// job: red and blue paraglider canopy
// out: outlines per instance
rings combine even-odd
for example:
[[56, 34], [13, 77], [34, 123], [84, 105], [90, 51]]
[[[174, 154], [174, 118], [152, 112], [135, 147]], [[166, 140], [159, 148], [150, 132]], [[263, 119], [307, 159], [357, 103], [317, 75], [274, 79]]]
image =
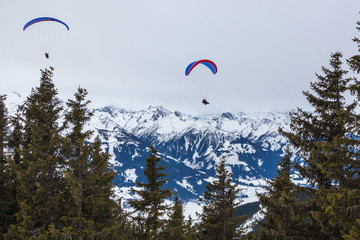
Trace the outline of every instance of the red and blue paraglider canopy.
[[36, 23], [47, 21], [52, 21], [60, 23], [64, 25], [67, 29], [68, 31], [69, 29], [69, 28], [67, 24], [62, 21], [55, 18], [49, 17], [40, 17], [35, 19], [34, 19], [25, 24], [24, 28], [23, 26], [23, 31], [24, 31], [30, 26]]
[[203, 59], [204, 60], [200, 60], [193, 62], [187, 66], [186, 70], [185, 71], [185, 75], [188, 76], [193, 69], [199, 64], [201, 63], [202, 64], [209, 68], [212, 72], [214, 74], [218, 73], [217, 72], [217, 68], [216, 64], [212, 61], [211, 60]]

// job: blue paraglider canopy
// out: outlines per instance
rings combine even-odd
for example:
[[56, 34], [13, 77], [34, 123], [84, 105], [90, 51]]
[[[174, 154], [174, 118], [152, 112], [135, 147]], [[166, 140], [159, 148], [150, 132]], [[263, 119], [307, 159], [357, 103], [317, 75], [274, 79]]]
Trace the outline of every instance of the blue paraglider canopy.
[[25, 24], [24, 28], [23, 26], [23, 31], [24, 31], [30, 26], [36, 23], [47, 21], [51, 21], [60, 23], [64, 25], [67, 29], [68, 31], [69, 29], [69, 28], [67, 24], [62, 21], [55, 18], [49, 17], [40, 17], [35, 19], [34, 19]]
[[218, 73], [217, 72], [217, 68], [216, 64], [212, 61], [211, 60], [203, 59], [204, 60], [200, 60], [193, 62], [187, 66], [186, 70], [185, 71], [185, 75], [188, 76], [191, 72], [197, 65], [201, 63], [202, 64], [209, 68], [212, 72], [214, 74]]

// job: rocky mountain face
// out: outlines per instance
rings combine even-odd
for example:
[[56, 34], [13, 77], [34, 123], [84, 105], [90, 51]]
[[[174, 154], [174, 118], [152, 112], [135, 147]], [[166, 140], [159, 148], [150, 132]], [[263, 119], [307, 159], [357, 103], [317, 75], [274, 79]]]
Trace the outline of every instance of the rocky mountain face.
[[[144, 110], [138, 111], [131, 111], [116, 107], [108, 106], [96, 110], [94, 116], [87, 127], [101, 137], [104, 149], [112, 155], [111, 164], [118, 173], [116, 177], [116, 194], [124, 198], [125, 202], [133, 197], [130, 189], [135, 186], [136, 181], [146, 181], [143, 171], [145, 166], [145, 160], [150, 153], [148, 148], [149, 144], [153, 145], [162, 159], [162, 165], [166, 166], [169, 180], [166, 186], [178, 192], [178, 196], [186, 203], [195, 202], [204, 193], [206, 184], [215, 178], [215, 164], [225, 157], [228, 168], [232, 173], [234, 179], [240, 183], [242, 191], [240, 198], [246, 202], [257, 201], [256, 192], [262, 192], [265, 181], [276, 174], [277, 162], [282, 156], [284, 147], [288, 141], [278, 133], [278, 128], [283, 127], [286, 131], [289, 126], [289, 117], [287, 111], [276, 111], [261, 113], [225, 113], [201, 117], [195, 117], [177, 111], [173, 112], [159, 106], [151, 106]], [[25, 100], [19, 93], [8, 94], [7, 105], [10, 116], [16, 112], [16, 106]]]
[[104, 147], [112, 156], [111, 162], [118, 173], [116, 180], [117, 184], [117, 193], [126, 199], [132, 198], [130, 191], [130, 187], [134, 186], [136, 181], [145, 181], [143, 170], [145, 166], [145, 160], [149, 155], [148, 144], [154, 145], [166, 168], [166, 172], [169, 173], [167, 186], [177, 191], [182, 201], [190, 201], [196, 199], [204, 193], [206, 184], [215, 178], [215, 164], [224, 158], [233, 175], [234, 180], [238, 180], [243, 189], [241, 197], [247, 202], [256, 200], [256, 192], [261, 192], [264, 184], [264, 179], [273, 177], [277, 169], [277, 162], [282, 156], [284, 147], [287, 142], [285, 138], [278, 133], [278, 127], [288, 128], [289, 124], [288, 112], [275, 111], [264, 113], [225, 113], [203, 117], [195, 117], [178, 112], [172, 112], [160, 106], [151, 107], [140, 111], [131, 111], [114, 107], [106, 107], [96, 110], [95, 115], [88, 127], [95, 130], [101, 137]]

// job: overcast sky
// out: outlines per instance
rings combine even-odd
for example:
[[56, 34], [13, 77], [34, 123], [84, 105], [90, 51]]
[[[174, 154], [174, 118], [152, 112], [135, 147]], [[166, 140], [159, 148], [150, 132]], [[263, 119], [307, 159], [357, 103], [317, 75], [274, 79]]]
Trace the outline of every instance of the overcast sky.
[[[310, 82], [316, 80], [315, 73], [321, 73], [321, 65], [327, 66], [331, 52], [342, 51], [345, 59], [357, 53], [357, 48], [351, 39], [360, 34], [356, 29], [356, 22], [360, 20], [360, 0], [201, 0], [139, 0], [135, 1], [111, 0], [0, 0], [0, 74], [1, 94], [17, 91], [26, 95], [39, 84], [40, 70], [50, 66], [55, 67], [54, 82], [59, 92], [59, 97], [64, 100], [72, 97], [78, 86], [88, 89], [93, 108], [110, 105], [136, 110], [161, 105], [172, 111], [176, 110], [195, 115], [228, 112], [249, 112], [293, 109], [297, 107], [310, 108], [301, 92], [309, 89]], [[205, 66], [198, 66], [187, 78], [184, 73], [187, 64], [199, 59], [210, 59], [218, 65], [218, 73], [214, 76]], [[59, 23], [40, 23], [22, 31], [23, 26], [32, 19], [43, 16], [54, 17], [68, 24], [70, 31]], [[200, 103], [204, 96], [211, 103], [206, 106]], [[44, 51], [50, 51], [50, 59], [45, 58]]]

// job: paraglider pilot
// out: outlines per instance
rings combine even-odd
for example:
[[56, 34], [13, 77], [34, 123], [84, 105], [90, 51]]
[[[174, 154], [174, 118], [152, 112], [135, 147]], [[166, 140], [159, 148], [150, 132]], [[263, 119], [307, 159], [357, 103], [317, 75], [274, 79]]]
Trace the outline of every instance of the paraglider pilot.
[[[212, 73], [215, 74], [217, 73], [217, 67], [215, 63], [210, 60], [206, 59], [202, 59], [191, 63], [186, 67], [185, 72], [185, 76], [188, 76], [193, 69], [199, 64], [203, 64], [204, 65], [211, 70]], [[204, 105], [208, 105], [209, 103], [204, 97], [202, 101], [202, 102]]]
[[203, 104], [206, 105], [210, 103], [204, 98], [202, 101]]
[[[52, 17], [41, 17], [33, 19], [26, 23], [24, 27], [23, 26], [23, 31], [25, 31], [28, 27], [34, 25], [32, 24], [36, 24], [40, 22], [56, 22], [61, 24], [65, 26], [68, 31], [69, 31], [69, 26], [65, 23], [62, 21]], [[45, 56], [48, 60], [49, 58], [49, 53], [45, 52]]]

